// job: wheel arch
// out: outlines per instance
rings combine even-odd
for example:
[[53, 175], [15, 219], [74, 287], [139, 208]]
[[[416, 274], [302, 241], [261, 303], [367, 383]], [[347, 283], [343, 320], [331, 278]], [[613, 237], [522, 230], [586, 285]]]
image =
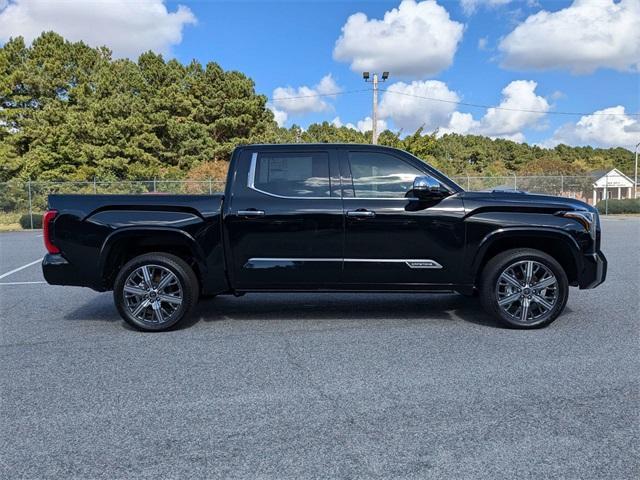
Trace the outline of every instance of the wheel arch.
[[139, 255], [153, 252], [168, 253], [181, 258], [191, 266], [200, 284], [207, 272], [207, 266], [204, 252], [193, 237], [187, 232], [166, 227], [126, 227], [112, 232], [105, 240], [100, 250], [98, 270], [105, 288], [110, 289], [120, 268], [128, 261]]
[[578, 285], [578, 277], [581, 270], [581, 262], [580, 247], [574, 238], [565, 232], [549, 228], [508, 228], [496, 230], [485, 237], [480, 244], [472, 263], [472, 273], [473, 283], [477, 286], [483, 270], [488, 261], [496, 255], [507, 250], [521, 248], [529, 248], [539, 250], [553, 257], [562, 267], [567, 275], [569, 284], [573, 286]]

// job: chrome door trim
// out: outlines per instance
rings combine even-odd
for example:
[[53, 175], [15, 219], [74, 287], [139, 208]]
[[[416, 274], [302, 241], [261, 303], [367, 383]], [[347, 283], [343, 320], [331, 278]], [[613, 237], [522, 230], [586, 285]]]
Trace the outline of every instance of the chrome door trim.
[[405, 263], [409, 268], [416, 269], [441, 269], [444, 267], [436, 261], [431, 259], [382, 259], [360, 258], [346, 258], [344, 259], [338, 258], [271, 258], [254, 257], [249, 259], [245, 265], [245, 269], [250, 264], [265, 262], [271, 263], [278, 262], [334, 262], [357, 263]]
[[351, 258], [345, 258], [344, 261], [350, 263], [404, 263], [408, 266], [413, 269], [419, 268], [430, 269], [443, 269], [442, 265], [435, 261], [431, 259], [373, 259]]
[[255, 187], [255, 178], [258, 152], [252, 152], [251, 161], [247, 181], [247, 188], [252, 190], [275, 198], [305, 200], [335, 200], [341, 198], [345, 200], [382, 200], [405, 201], [418, 201], [421, 199], [414, 197], [341, 197], [337, 196], [321, 197], [306, 197], [286, 196], [268, 192]]
[[416, 197], [343, 197], [344, 200], [364, 200], [368, 201], [373, 200], [391, 200], [400, 201], [398, 200], [405, 201], [420, 201], [420, 199]]
[[264, 258], [260, 257], [258, 258], [250, 258], [247, 262], [275, 262], [279, 261], [288, 262], [341, 262], [344, 260], [341, 258], [289, 258], [285, 257], [277, 258]]
[[255, 189], [254, 185], [255, 179], [255, 174], [257, 161], [257, 157], [258, 153], [254, 152], [255, 153], [252, 153], [250, 166], [248, 174], [247, 185], [248, 188], [256, 190]]
[[287, 196], [271, 193], [260, 189], [255, 186], [255, 182], [256, 166], [257, 162], [258, 152], [254, 152], [251, 157], [251, 162], [248, 174], [247, 184], [247, 188], [266, 195], [276, 198], [286, 199], [307, 200], [337, 200], [341, 197], [330, 196], [326, 197], [305, 197]]

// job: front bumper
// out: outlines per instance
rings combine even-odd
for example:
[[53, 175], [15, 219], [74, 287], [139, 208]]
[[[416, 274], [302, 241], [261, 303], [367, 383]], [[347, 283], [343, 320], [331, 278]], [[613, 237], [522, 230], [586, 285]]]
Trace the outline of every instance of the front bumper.
[[579, 285], [580, 289], [591, 289], [597, 287], [605, 281], [606, 277], [608, 263], [603, 253], [599, 251], [597, 253], [584, 255], [583, 258], [583, 266], [581, 274], [579, 276]]

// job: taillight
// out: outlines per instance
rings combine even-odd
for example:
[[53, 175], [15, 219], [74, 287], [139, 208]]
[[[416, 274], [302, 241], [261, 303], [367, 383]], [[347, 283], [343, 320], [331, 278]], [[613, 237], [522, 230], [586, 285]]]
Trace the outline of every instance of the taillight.
[[51, 242], [50, 235], [50, 225], [53, 220], [56, 216], [58, 212], [55, 210], [49, 210], [44, 214], [43, 219], [43, 236], [45, 247], [49, 253], [54, 254], [60, 253], [60, 249]]

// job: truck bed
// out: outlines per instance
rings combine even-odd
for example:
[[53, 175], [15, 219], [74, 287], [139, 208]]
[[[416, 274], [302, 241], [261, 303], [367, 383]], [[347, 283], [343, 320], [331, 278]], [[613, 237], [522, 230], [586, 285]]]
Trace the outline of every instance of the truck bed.
[[220, 272], [224, 275], [224, 257], [222, 249], [221, 210], [224, 194], [204, 195], [180, 195], [147, 194], [139, 195], [49, 195], [49, 209], [58, 212], [51, 227], [50, 238], [60, 250], [59, 254], [46, 256], [43, 265], [44, 276], [52, 284], [83, 285], [101, 291], [110, 289], [117, 269], [126, 260], [117, 253], [125, 250], [121, 246], [126, 245], [130, 256], [138, 249], [143, 250], [151, 245], [160, 247], [170, 244], [191, 252], [196, 260], [194, 267], [202, 271], [219, 273], [203, 276], [209, 278], [202, 287], [204, 291], [226, 288], [226, 278], [220, 276]]

